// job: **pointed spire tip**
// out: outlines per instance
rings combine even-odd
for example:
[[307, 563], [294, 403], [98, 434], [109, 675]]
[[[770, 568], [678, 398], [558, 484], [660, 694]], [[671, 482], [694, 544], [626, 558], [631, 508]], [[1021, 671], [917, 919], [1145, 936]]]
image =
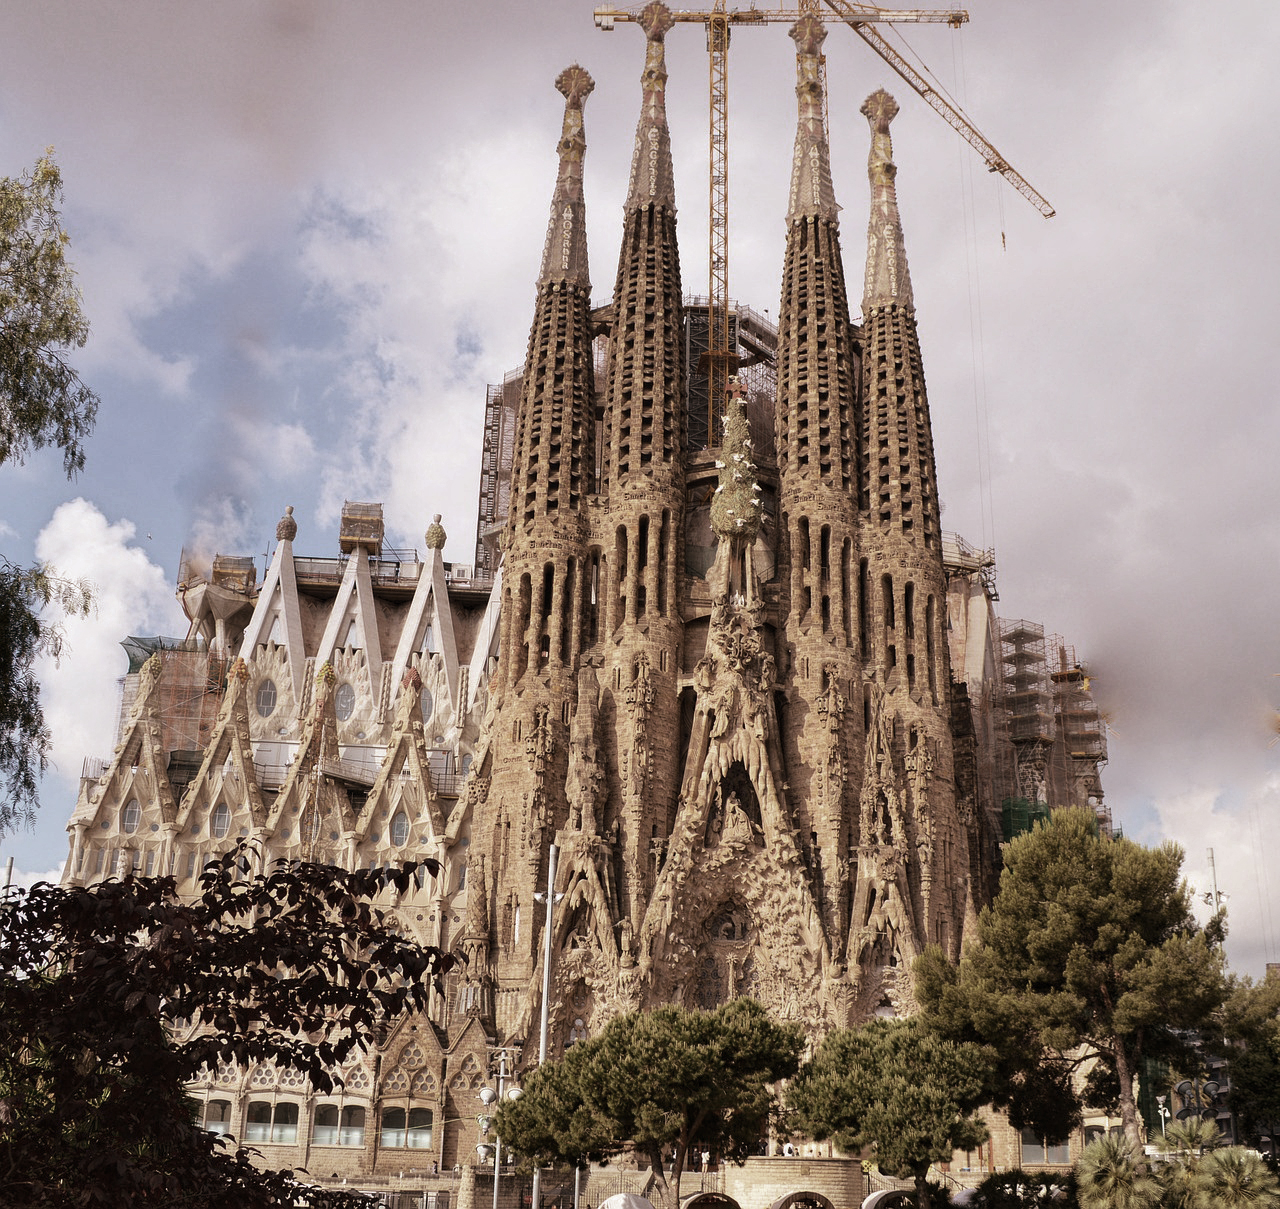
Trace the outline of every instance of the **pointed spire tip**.
[[568, 107], [581, 108], [586, 99], [594, 89], [595, 83], [588, 71], [575, 63], [566, 68], [560, 73], [555, 82], [556, 89], [565, 97]]

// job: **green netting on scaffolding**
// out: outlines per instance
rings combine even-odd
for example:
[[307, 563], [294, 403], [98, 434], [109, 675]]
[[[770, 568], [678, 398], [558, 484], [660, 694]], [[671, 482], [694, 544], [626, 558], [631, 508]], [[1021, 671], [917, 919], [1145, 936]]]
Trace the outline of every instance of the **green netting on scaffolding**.
[[1001, 804], [1003, 837], [1006, 843], [1016, 836], [1029, 832], [1037, 821], [1047, 821], [1050, 816], [1050, 809], [1047, 804], [1022, 798], [1005, 798]]

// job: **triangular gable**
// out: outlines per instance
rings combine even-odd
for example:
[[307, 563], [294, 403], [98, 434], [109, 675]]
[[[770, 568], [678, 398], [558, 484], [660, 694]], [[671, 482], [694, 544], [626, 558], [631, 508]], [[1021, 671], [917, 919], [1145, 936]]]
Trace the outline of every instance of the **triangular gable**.
[[303, 700], [306, 656], [291, 540], [280, 540], [278, 544], [250, 621], [245, 631], [239, 654], [247, 663], [252, 663], [258, 649], [273, 643], [284, 647], [294, 701]]
[[[139, 676], [137, 693], [109, 765], [100, 779], [81, 783], [80, 797], [68, 826], [73, 833], [73, 847], [67, 868], [67, 878], [92, 880], [94, 868], [87, 860], [89, 848], [100, 847], [104, 839], [114, 848], [140, 848], [151, 834], [151, 824], [165, 829], [168, 849], [177, 815], [176, 797], [167, 772], [167, 753], [163, 748], [158, 689], [163, 664], [158, 652], [146, 661]], [[136, 797], [142, 814], [133, 833], [122, 833], [119, 824], [122, 809]], [[167, 873], [167, 867], [153, 870]]]
[[442, 550], [428, 547], [408, 615], [403, 626], [392, 666], [392, 685], [402, 686], [405, 672], [411, 667], [414, 654], [422, 651], [427, 629], [431, 627], [436, 651], [440, 654], [450, 700], [461, 709], [462, 703], [456, 701], [458, 686], [458, 656], [451, 606], [449, 602]]
[[[346, 792], [337, 779], [326, 774], [326, 767], [334, 769], [339, 758], [339, 749], [333, 695], [336, 679], [331, 666], [325, 663], [317, 674], [311, 715], [305, 720], [298, 749], [268, 818], [268, 828], [274, 838], [276, 851], [292, 853], [296, 850], [301, 859], [325, 861], [349, 867], [351, 855], [350, 846], [342, 837], [350, 836], [356, 823], [356, 816]], [[282, 823], [292, 834], [286, 838], [281, 832]], [[337, 830], [338, 840], [328, 833]], [[315, 826], [315, 835], [306, 830]], [[330, 821], [322, 826], [322, 818]]]
[[373, 699], [378, 700], [381, 692], [382, 659], [376, 605], [366, 549], [358, 546], [348, 559], [342, 582], [333, 605], [316, 654], [317, 665], [329, 662], [336, 647], [348, 645], [348, 637], [352, 636], [365, 657]]
[[[250, 821], [251, 833], [266, 823], [266, 807], [257, 779], [250, 736], [247, 695], [249, 672], [243, 659], [236, 659], [229, 673], [227, 692], [199, 770], [184, 796], [179, 821], [185, 829], [193, 813], [212, 808], [220, 798], [232, 806], [233, 816], [239, 814]], [[234, 823], [226, 838], [230, 841], [237, 837], [238, 829]]]
[[445, 818], [431, 779], [420, 707], [421, 679], [416, 670], [411, 669], [403, 678], [404, 682], [397, 704], [395, 721], [383, 764], [369, 794], [367, 806], [358, 825], [361, 839], [367, 833], [371, 820], [385, 810], [390, 819], [398, 808], [404, 808], [410, 820], [410, 836], [402, 851], [415, 854], [425, 847], [430, 850], [424, 854], [439, 858], [443, 854], [436, 851], [444, 841]]

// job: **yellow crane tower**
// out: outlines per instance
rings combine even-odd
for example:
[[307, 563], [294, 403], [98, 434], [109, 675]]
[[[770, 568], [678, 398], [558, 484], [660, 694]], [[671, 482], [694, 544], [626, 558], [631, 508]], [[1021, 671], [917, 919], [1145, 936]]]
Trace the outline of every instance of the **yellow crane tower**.
[[[715, 420], [722, 409], [728, 378], [737, 364], [729, 340], [728, 243], [728, 109], [727, 76], [730, 33], [733, 26], [757, 26], [775, 22], [793, 22], [806, 13], [822, 17], [816, 0], [801, 0], [801, 9], [726, 9], [726, 0], [714, 0], [710, 10], [672, 10], [675, 22], [703, 24], [708, 33], [710, 134], [708, 348], [702, 363], [708, 379], [708, 443], [718, 444]], [[1007, 161], [965, 115], [886, 41], [875, 25], [882, 23], [946, 23], [956, 28], [970, 20], [965, 10], [894, 10], [848, 0], [824, 0], [832, 15], [847, 24], [982, 156], [989, 170], [1001, 174], [1047, 218], [1055, 215], [1052, 207]], [[611, 31], [617, 22], [637, 21], [641, 11], [602, 6], [593, 11], [596, 26]]]

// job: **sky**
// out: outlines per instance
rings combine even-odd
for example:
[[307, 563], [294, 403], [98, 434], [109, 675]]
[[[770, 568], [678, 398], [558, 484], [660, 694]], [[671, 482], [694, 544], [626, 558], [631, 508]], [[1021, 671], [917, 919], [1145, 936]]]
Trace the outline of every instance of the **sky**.
[[[83, 757], [110, 754], [126, 634], [186, 633], [172, 590], [183, 548], [266, 558], [283, 507], [294, 506], [302, 552], [333, 555], [343, 499], [381, 500], [392, 542], [419, 547], [433, 512], [443, 513], [449, 560], [471, 563], [485, 385], [520, 365], [528, 336], [563, 106], [553, 78], [578, 61], [597, 81], [586, 107], [586, 197], [595, 298], [607, 300], [615, 271], [644, 48], [636, 25], [597, 31], [588, 0], [445, 5], [438, 0], [223, 0], [0, 0], [0, 175], [21, 173], [51, 144], [65, 177], [64, 221], [93, 333], [75, 363], [103, 400], [84, 473], [69, 483], [54, 452], [0, 468], [0, 553], [14, 561], [46, 560], [97, 585], [97, 616], [68, 624], [69, 653], [41, 670], [54, 757], [36, 829], [0, 839], [22, 882], [57, 874]], [[1221, 10], [1183, 0], [971, 0], [967, 27], [899, 26], [899, 35], [1004, 156], [1058, 211], [1049, 221], [1006, 185], [846, 26], [831, 24], [827, 47], [833, 168], [851, 294], [859, 294], [868, 201], [864, 97], [885, 86], [903, 107], [893, 129], [898, 188], [930, 399], [945, 527], [996, 553], [1001, 615], [1029, 618], [1064, 636], [1088, 666], [1112, 731], [1104, 787], [1118, 825], [1142, 843], [1179, 842], [1197, 896], [1211, 892], [1211, 858], [1229, 911], [1231, 968], [1255, 977], [1280, 956], [1280, 880], [1271, 831], [1280, 809], [1280, 746], [1271, 747], [1279, 698], [1280, 500], [1277, 348], [1280, 4], [1240, 0]], [[729, 65], [730, 294], [776, 315], [795, 112], [793, 45], [777, 24], [734, 32]], [[669, 92], [685, 291], [707, 292], [707, 59], [702, 29], [690, 23], [668, 35]]]

